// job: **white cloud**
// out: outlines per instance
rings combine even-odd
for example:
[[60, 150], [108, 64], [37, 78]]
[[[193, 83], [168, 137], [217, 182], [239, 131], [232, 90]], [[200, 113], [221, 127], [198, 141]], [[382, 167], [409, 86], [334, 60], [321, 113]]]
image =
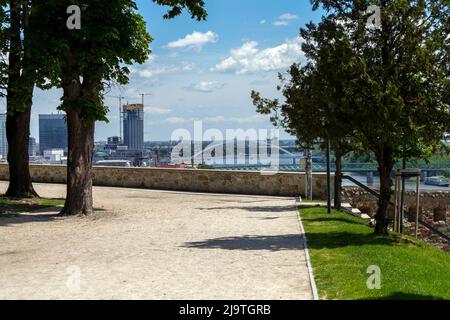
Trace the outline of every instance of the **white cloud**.
[[229, 118], [230, 122], [241, 124], [259, 123], [263, 122], [267, 122], [268, 119], [267, 116], [261, 115], [251, 115], [253, 116], [243, 117], [239, 117]]
[[145, 107], [145, 109], [144, 109], [146, 114], [160, 115], [165, 114], [171, 113], [173, 111], [170, 109], [154, 107]]
[[246, 124], [258, 123], [262, 122], [267, 121], [267, 117], [262, 115], [255, 115], [240, 117], [226, 117], [222, 115], [218, 115], [220, 116], [210, 117], [205, 117], [200, 120], [202, 120], [207, 123], [213, 123], [217, 124], [222, 123], [237, 124], [241, 125]]
[[226, 117], [222, 115], [207, 117], [192, 117], [188, 118], [180, 117], [171, 117], [164, 120], [164, 124], [165, 123], [172, 125], [176, 125], [189, 124], [195, 121], [203, 121], [204, 123], [215, 124], [225, 124], [223, 123], [238, 125], [246, 125], [251, 124], [264, 123], [268, 121], [266, 116], [260, 115], [255, 115], [240, 117]]
[[193, 70], [195, 66], [195, 64], [190, 62], [183, 62], [182, 65], [181, 70], [185, 72], [188, 72]]
[[286, 13], [280, 16], [279, 17], [280, 20], [297, 20], [299, 17], [296, 15], [290, 13]]
[[178, 71], [178, 67], [171, 65], [156, 65], [146, 68], [141, 69], [143, 70], [138, 70], [137, 73], [139, 77], [146, 78], [151, 78], [160, 75], [174, 73]]
[[213, 91], [218, 90], [224, 87], [225, 85], [226, 84], [215, 81], [204, 81], [197, 83], [193, 84], [186, 89], [197, 91], [200, 92], [208, 93]]
[[263, 19], [263, 20], [260, 21], [260, 24], [265, 24], [267, 21]]
[[227, 72], [233, 72], [237, 74], [247, 74], [265, 71], [270, 71], [281, 70], [287, 68], [295, 62], [299, 62], [304, 56], [301, 50], [301, 40], [297, 38], [293, 40], [288, 40], [284, 43], [276, 47], [268, 48], [262, 50], [258, 48], [258, 43], [254, 41], [244, 43], [241, 47], [230, 51], [230, 56], [214, 67], [210, 71]]
[[220, 116], [210, 117], [206, 117], [202, 120], [208, 123], [222, 123], [226, 121], [226, 118], [224, 116], [218, 115]]
[[287, 21], [276, 21], [271, 24], [278, 27], [281, 26], [288, 26], [289, 24], [289, 22]]
[[291, 21], [296, 20], [299, 18], [298, 16], [290, 13], [286, 13], [279, 16], [277, 21], [275, 21], [271, 24], [278, 27], [279, 26], [287, 26], [289, 25]]
[[139, 77], [148, 79], [157, 77], [157, 76], [177, 73], [184, 72], [188, 72], [193, 70], [195, 66], [193, 63], [187, 62], [183, 62], [179, 65], [165, 64], [158, 64], [156, 61], [156, 57], [149, 58], [144, 64], [134, 66], [131, 71], [132, 75], [135, 75]]
[[186, 123], [189, 120], [182, 117], [170, 117], [165, 120], [166, 123], [174, 125], [178, 125]]
[[210, 43], [214, 43], [218, 41], [218, 35], [211, 31], [205, 33], [194, 31], [193, 33], [185, 36], [184, 38], [168, 43], [166, 47], [173, 49], [188, 48], [192, 49], [192, 48], [200, 50], [204, 45]]

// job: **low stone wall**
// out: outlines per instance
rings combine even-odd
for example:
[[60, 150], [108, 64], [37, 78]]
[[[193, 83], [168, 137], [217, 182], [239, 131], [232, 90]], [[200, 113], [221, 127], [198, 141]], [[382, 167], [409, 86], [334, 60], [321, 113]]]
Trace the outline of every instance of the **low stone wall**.
[[[99, 186], [154, 189], [159, 190], [238, 194], [280, 196], [297, 196], [305, 194], [306, 182], [306, 177], [304, 173], [289, 173], [263, 174], [259, 172], [214, 170], [178, 169], [138, 168], [94, 167], [94, 185]], [[66, 183], [66, 165], [31, 165], [30, 169], [33, 181], [43, 183]], [[316, 199], [326, 199], [326, 174], [313, 174], [313, 194]], [[8, 166], [0, 163], [0, 180], [9, 180]]]
[[[444, 191], [440, 190], [432, 191], [425, 190], [420, 192], [420, 206], [425, 210], [432, 210], [436, 208], [446, 208], [450, 207], [450, 191]], [[350, 202], [353, 206], [358, 207], [365, 205], [370, 205], [376, 212], [377, 206], [377, 199], [373, 196], [364, 190], [358, 187], [343, 187], [343, 201]], [[416, 202], [416, 191], [405, 191], [405, 208], [415, 206]], [[393, 203], [394, 198], [390, 199]]]

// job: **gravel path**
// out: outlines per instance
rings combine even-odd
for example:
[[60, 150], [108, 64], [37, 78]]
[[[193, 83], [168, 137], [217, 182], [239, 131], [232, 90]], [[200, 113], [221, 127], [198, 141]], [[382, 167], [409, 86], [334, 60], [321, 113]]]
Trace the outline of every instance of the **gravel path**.
[[[266, 197], [194, 194], [144, 190], [105, 188], [96, 187], [94, 191], [96, 212], [92, 217], [58, 218], [55, 210], [29, 214], [14, 218], [0, 218], [0, 299], [248, 299], [312, 299], [311, 292], [294, 199]], [[39, 194], [46, 197], [64, 197], [65, 185], [36, 184], [36, 188]], [[5, 192], [7, 184], [0, 181], [0, 192]]]

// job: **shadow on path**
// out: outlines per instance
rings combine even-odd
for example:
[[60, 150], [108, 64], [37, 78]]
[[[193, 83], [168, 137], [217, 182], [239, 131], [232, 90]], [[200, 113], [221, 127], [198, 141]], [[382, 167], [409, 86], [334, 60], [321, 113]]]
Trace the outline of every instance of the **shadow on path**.
[[48, 222], [54, 220], [57, 216], [61, 208], [57, 208], [59, 209], [54, 213], [48, 214], [26, 214], [8, 215], [4, 216], [0, 215], [0, 227], [8, 226], [8, 225], [28, 223], [37, 222]]
[[[45, 207], [34, 211], [30, 213], [10, 213], [0, 214], [0, 227], [4, 227], [10, 225], [39, 222], [48, 222], [53, 221], [56, 219], [68, 219], [79, 216], [65, 216], [63, 217], [58, 215], [63, 207]], [[89, 216], [94, 219], [100, 217], [98, 216], [104, 213], [108, 210], [101, 208], [94, 208], [94, 215]]]
[[292, 205], [287, 205], [289, 206], [232, 206], [216, 207], [200, 208], [197, 209], [201, 210], [206, 210], [210, 211], [219, 210], [243, 210], [251, 212], [269, 212], [273, 213], [280, 212], [294, 212], [297, 210], [296, 206]]
[[227, 237], [211, 239], [203, 241], [185, 243], [184, 247], [188, 248], [207, 249], [241, 250], [245, 251], [254, 250], [261, 250], [276, 252], [276, 251], [295, 250], [300, 250], [304, 248], [301, 236], [297, 234], [290, 234], [292, 235], [270, 236], [249, 236]]

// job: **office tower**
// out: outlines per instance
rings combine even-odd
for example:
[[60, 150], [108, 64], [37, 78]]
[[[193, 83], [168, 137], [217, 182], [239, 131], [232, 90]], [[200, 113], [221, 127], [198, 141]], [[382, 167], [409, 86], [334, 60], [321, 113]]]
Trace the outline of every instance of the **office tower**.
[[6, 133], [6, 121], [7, 115], [5, 114], [0, 114], [0, 153], [1, 159], [5, 160], [7, 159], [8, 151], [8, 145]]
[[67, 125], [63, 114], [39, 114], [39, 139], [40, 151], [43, 152], [46, 150], [57, 149], [62, 149], [66, 151], [68, 147], [68, 138]]
[[30, 137], [29, 140], [29, 156], [36, 156], [37, 152], [37, 150], [36, 139], [32, 137]]
[[133, 104], [129, 105], [123, 105], [123, 125], [124, 143], [128, 148], [130, 150], [135, 150], [142, 151], [144, 148], [144, 108], [143, 104]]

